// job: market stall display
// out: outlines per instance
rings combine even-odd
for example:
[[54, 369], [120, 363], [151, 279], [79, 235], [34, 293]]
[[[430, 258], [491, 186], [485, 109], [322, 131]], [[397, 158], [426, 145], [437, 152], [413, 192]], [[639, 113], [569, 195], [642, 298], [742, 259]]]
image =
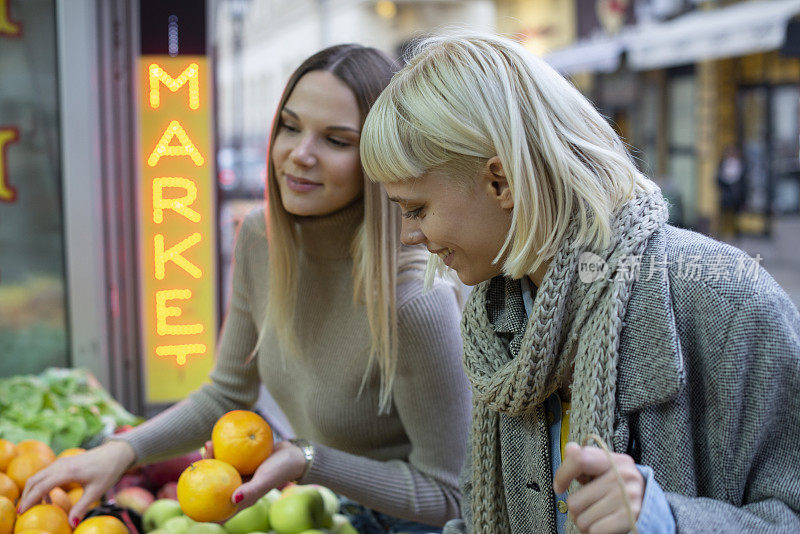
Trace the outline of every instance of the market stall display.
[[253, 411], [233, 411], [220, 418], [211, 436], [216, 458], [203, 458], [199, 451], [159, 462], [131, 468], [104, 497], [103, 502], [96, 502], [74, 531], [68, 523], [67, 514], [83, 493], [81, 485], [73, 481], [51, 490], [43, 502], [18, 515], [15, 507], [28, 478], [61, 457], [81, 454], [110, 434], [126, 432], [142, 420], [126, 411], [84, 371], [51, 369], [37, 376], [21, 376], [0, 380], [0, 520], [0, 534], [19, 534], [25, 530], [37, 529], [50, 534], [257, 534], [261, 533], [292, 534], [323, 532], [338, 534], [357, 534], [346, 517], [339, 514], [339, 497], [323, 486], [291, 484], [282, 490], [274, 489], [249, 508], [237, 511], [231, 502], [231, 494], [272, 451], [273, 434], [266, 421]]

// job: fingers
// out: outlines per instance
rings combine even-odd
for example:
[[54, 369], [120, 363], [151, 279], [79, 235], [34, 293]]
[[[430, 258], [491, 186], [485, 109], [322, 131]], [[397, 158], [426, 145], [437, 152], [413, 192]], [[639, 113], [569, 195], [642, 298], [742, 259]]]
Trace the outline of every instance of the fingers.
[[569, 511], [579, 528], [584, 530], [601, 519], [622, 510], [626, 523], [629, 527], [625, 503], [627, 499], [635, 516], [638, 516], [638, 510], [637, 503], [642, 502], [635, 483], [626, 484], [624, 495], [615, 474], [611, 471], [607, 472], [568, 497], [567, 502]]
[[618, 510], [615, 512], [606, 516], [594, 523], [585, 530], [581, 528], [581, 532], [592, 534], [623, 534], [629, 532], [631, 528], [629, 520], [626, 511], [622, 510]]
[[[612, 458], [623, 484], [621, 485], [614, 470], [609, 467], [606, 472], [596, 477], [590, 482], [568, 497], [567, 502], [570, 514], [581, 532], [595, 534], [599, 533], [626, 532], [630, 531], [631, 520], [626, 506], [630, 507], [635, 523], [641, 510], [645, 487], [645, 481], [631, 457], [615, 453]], [[589, 470], [592, 470], [592, 459], [589, 457]]]
[[[257, 469], [250, 480], [239, 487], [233, 494], [231, 498], [234, 503], [238, 505], [240, 510], [251, 506], [271, 489], [282, 486], [288, 482], [297, 478], [294, 474], [297, 470], [297, 457], [298, 451], [297, 447], [285, 442], [276, 446], [274, 451]], [[305, 462], [300, 452], [300, 461]]]
[[20, 499], [18, 508], [21, 513], [25, 511], [34, 505], [40, 503], [45, 496], [54, 488], [70, 482], [74, 479], [69, 468], [63, 468], [65, 463], [69, 464], [66, 458], [55, 462], [46, 468], [36, 473], [28, 479]]
[[609, 466], [608, 460], [605, 454], [601, 449], [594, 447], [581, 447], [577, 443], [571, 442], [565, 446], [564, 457], [561, 465], [554, 475], [554, 489], [556, 493], [563, 493], [568, 487], [571, 482], [581, 476], [596, 476], [605, 472]]
[[259, 489], [249, 486], [250, 482], [239, 487], [232, 495], [232, 500], [237, 506], [237, 512], [247, 508], [255, 504], [264, 493], [259, 493]]
[[213, 459], [214, 457], [213, 442], [209, 440], [210, 441], [206, 441], [202, 452], [202, 457], [205, 459]]
[[78, 524], [85, 514], [95, 502], [100, 500], [104, 492], [102, 485], [91, 483], [85, 487], [82, 496], [70, 510], [69, 514], [70, 524], [74, 527]]

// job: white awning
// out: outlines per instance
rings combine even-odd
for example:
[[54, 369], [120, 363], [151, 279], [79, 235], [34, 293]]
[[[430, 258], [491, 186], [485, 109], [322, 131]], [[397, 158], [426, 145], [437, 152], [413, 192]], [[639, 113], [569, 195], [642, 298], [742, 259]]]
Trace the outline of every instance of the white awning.
[[594, 39], [580, 41], [570, 46], [555, 51], [545, 55], [543, 59], [561, 74], [566, 75], [585, 72], [613, 72], [619, 67], [621, 54], [623, 50], [623, 41], [619, 38], [603, 37]]
[[726, 7], [707, 11], [695, 11], [664, 23], [640, 24], [624, 35], [629, 68], [636, 70], [647, 70], [694, 63], [698, 61], [739, 56], [778, 49], [783, 44], [789, 19], [800, 12], [800, 0], [753, 0]]

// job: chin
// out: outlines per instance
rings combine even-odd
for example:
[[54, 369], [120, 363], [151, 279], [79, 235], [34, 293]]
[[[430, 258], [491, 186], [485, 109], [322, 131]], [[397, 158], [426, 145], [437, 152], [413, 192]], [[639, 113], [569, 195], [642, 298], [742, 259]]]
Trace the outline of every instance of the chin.
[[296, 216], [314, 216], [321, 215], [324, 210], [322, 210], [317, 206], [312, 203], [304, 202], [300, 201], [299, 203], [296, 198], [289, 198], [282, 198], [282, 204], [285, 210], [290, 214]]
[[456, 271], [458, 277], [462, 283], [468, 286], [474, 286], [486, 280], [478, 277], [470, 276], [468, 272], [463, 274], [460, 271]]
[[462, 283], [468, 286], [474, 286], [491, 279], [503, 273], [499, 269], [497, 270], [479, 272], [460, 270], [456, 270], [456, 274]]

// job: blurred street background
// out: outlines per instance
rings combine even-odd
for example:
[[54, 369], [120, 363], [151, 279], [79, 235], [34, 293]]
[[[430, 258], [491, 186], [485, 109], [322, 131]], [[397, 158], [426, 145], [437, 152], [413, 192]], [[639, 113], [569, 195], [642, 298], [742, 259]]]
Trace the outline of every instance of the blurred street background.
[[[453, 28], [496, 32], [518, 40], [564, 75], [597, 106], [629, 146], [642, 171], [657, 182], [671, 203], [671, 223], [722, 239], [755, 256], [800, 307], [800, 0], [0, 0], [0, 377], [39, 372], [50, 366], [88, 368], [125, 407], [141, 415], [156, 412], [201, 384], [212, 364], [215, 340], [228, 298], [229, 267], [237, 226], [247, 212], [263, 204], [268, 133], [284, 82], [305, 57], [333, 43], [355, 42], [380, 48], [399, 59], [415, 39]], [[201, 337], [181, 339], [184, 352], [168, 362], [154, 350], [165, 347], [156, 295], [162, 290], [190, 291], [182, 320], [203, 325]], [[201, 236], [191, 258], [201, 275], [171, 279], [153, 270], [154, 242], [174, 244], [194, 234]], [[154, 147], [173, 147], [188, 138], [205, 157], [186, 167], [159, 158]], [[201, 217], [193, 223], [161, 215], [159, 205], [193, 201]], [[165, 133], [176, 124], [186, 138]]]

